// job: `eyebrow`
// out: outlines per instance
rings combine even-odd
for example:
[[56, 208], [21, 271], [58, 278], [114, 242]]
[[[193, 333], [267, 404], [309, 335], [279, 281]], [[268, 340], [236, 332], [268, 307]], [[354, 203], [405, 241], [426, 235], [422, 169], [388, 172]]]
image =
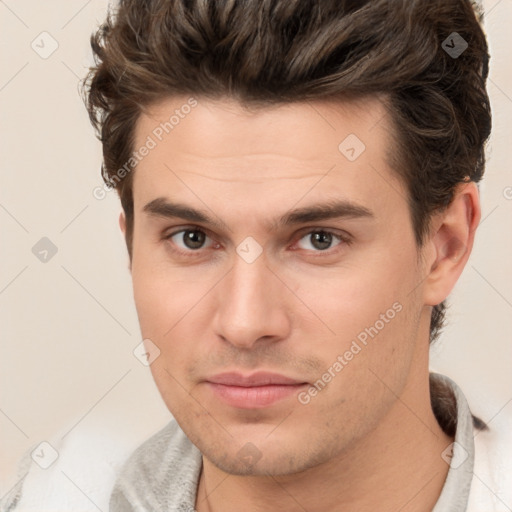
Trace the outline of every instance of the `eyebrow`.
[[[346, 200], [332, 200], [324, 203], [313, 205], [292, 210], [288, 212], [278, 219], [271, 222], [268, 226], [271, 232], [283, 227], [313, 222], [343, 218], [374, 218], [373, 212], [365, 207]], [[178, 218], [192, 222], [196, 222], [211, 226], [217, 229], [221, 229], [224, 224], [215, 220], [205, 210], [198, 210], [187, 205], [169, 201], [165, 198], [161, 197], [153, 200], [148, 203], [143, 207], [143, 211], [152, 216], [167, 218]]]

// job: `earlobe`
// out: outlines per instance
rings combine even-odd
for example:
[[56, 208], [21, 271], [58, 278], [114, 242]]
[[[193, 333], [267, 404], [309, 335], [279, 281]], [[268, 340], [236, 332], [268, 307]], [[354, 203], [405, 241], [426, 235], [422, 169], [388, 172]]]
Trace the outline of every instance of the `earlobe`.
[[451, 203], [434, 221], [435, 225], [434, 233], [430, 235], [429, 243], [432, 249], [432, 255], [424, 288], [424, 304], [434, 306], [444, 301], [454, 287], [464, 268], [469, 258], [473, 245], [476, 229], [480, 220], [481, 213], [478, 190], [474, 182], [462, 184], [457, 188]]
[[123, 234], [123, 236], [126, 236], [126, 220], [125, 216], [124, 211], [121, 211], [119, 218], [119, 225], [121, 230]]
[[[126, 219], [124, 211], [121, 211], [119, 218], [119, 225], [122, 233], [125, 240], [126, 242]], [[129, 261], [128, 268], [131, 274], [132, 268], [131, 261], [131, 257], [129, 257]]]

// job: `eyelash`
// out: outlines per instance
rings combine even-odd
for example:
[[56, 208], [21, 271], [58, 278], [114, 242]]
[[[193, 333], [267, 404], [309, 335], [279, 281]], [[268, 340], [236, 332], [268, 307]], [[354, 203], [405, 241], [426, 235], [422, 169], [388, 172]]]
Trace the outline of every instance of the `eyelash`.
[[[326, 255], [331, 255], [336, 253], [340, 250], [335, 248], [345, 245], [350, 246], [353, 240], [346, 234], [343, 235], [328, 229], [320, 228], [309, 228], [309, 231], [305, 232], [297, 239], [297, 242], [308, 235], [316, 233], [322, 233], [331, 235], [340, 241], [341, 243], [333, 249], [318, 250], [312, 252], [319, 254], [312, 257], [320, 257]], [[195, 250], [185, 250], [176, 248], [175, 244], [171, 242], [171, 238], [180, 233], [183, 233], [189, 231], [194, 231], [203, 233], [209, 238], [213, 240], [213, 238], [209, 235], [207, 230], [194, 226], [188, 226], [172, 232], [163, 236], [164, 241], [170, 242], [172, 252], [173, 252], [181, 256], [190, 257], [198, 256], [203, 250], [202, 248]]]

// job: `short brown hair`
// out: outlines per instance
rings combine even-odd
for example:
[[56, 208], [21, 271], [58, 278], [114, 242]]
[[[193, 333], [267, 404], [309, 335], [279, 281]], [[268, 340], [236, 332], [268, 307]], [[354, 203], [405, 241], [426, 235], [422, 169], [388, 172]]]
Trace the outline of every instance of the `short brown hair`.
[[[489, 58], [487, 43], [481, 24], [484, 15], [477, 3], [467, 0], [265, 0], [121, 0], [116, 10], [109, 10], [106, 20], [90, 38], [96, 66], [92, 67], [84, 81], [84, 97], [91, 120], [103, 145], [102, 176], [110, 187], [117, 170], [129, 160], [133, 147], [135, 123], [145, 108], [172, 95], [185, 94], [214, 99], [230, 97], [247, 106], [263, 107], [288, 102], [380, 95], [385, 99], [394, 131], [395, 151], [388, 156], [390, 164], [406, 185], [416, 241], [421, 246], [428, 232], [431, 215], [450, 204], [456, 185], [468, 179], [478, 183], [484, 173], [484, 146], [491, 129], [491, 112], [486, 87]], [[133, 223], [132, 173], [127, 173], [117, 188], [126, 217], [128, 251], [131, 259]], [[438, 336], [444, 320], [445, 302], [433, 307], [430, 329], [430, 341]]]

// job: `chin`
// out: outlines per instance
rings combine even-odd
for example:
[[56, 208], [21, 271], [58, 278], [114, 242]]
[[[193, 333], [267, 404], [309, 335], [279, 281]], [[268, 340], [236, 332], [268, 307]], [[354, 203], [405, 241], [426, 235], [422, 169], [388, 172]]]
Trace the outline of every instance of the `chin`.
[[211, 447], [204, 450], [200, 446], [200, 450], [211, 463], [224, 472], [232, 475], [245, 476], [283, 476], [302, 472], [329, 460], [330, 456], [329, 446], [315, 454], [311, 451], [311, 447], [304, 452], [304, 445], [283, 447], [282, 443], [267, 443], [259, 443], [260, 448], [250, 442], [245, 443], [239, 450], [233, 451], [233, 447], [226, 447], [225, 453], [220, 453], [219, 447], [212, 451]]

